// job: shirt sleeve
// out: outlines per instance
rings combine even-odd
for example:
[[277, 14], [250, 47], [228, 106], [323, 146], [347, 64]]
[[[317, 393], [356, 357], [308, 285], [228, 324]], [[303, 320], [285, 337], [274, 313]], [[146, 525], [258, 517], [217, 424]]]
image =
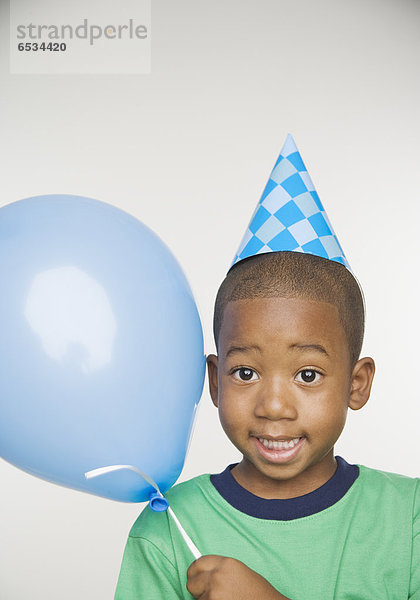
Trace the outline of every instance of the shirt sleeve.
[[150, 541], [144, 538], [129, 536], [125, 548], [114, 600], [172, 600], [184, 598], [176, 568], [168, 558]]
[[414, 500], [413, 521], [413, 532], [412, 553], [411, 568], [410, 591], [409, 600], [420, 600], [420, 479], [417, 479], [416, 491]]

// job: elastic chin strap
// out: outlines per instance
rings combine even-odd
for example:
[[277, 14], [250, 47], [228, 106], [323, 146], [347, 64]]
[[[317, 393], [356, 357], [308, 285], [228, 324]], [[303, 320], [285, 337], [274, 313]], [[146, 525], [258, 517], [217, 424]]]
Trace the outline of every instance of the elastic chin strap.
[[188, 547], [196, 559], [200, 558], [202, 555], [183, 528], [176, 516], [170, 507], [168, 502], [161, 492], [157, 484], [146, 474], [141, 471], [137, 468], [131, 465], [112, 465], [94, 469], [85, 473], [85, 478], [88, 479], [103, 475], [117, 470], [128, 469], [137, 473], [154, 488], [154, 491], [149, 494], [149, 507], [156, 512], [162, 512], [167, 510], [171, 516]]

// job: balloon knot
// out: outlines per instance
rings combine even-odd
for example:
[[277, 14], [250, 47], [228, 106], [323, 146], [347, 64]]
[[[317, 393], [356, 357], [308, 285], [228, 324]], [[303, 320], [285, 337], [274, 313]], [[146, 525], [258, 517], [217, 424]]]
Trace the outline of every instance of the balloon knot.
[[167, 510], [169, 505], [168, 501], [163, 495], [156, 491], [152, 491], [149, 496], [149, 504], [151, 509], [156, 512], [162, 512]]

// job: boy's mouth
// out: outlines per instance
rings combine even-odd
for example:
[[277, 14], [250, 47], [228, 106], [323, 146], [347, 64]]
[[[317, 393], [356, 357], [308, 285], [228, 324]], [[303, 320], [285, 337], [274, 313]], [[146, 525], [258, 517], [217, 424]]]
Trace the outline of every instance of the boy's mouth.
[[294, 458], [299, 452], [305, 441], [305, 436], [303, 436], [292, 438], [286, 438], [284, 437], [275, 439], [273, 438], [255, 437], [254, 435], [255, 445], [259, 453], [265, 458], [278, 463], [286, 462]]
[[285, 438], [277, 439], [260, 437], [256, 438], [263, 444], [265, 448], [274, 449], [284, 449], [293, 448], [299, 441], [303, 436], [299, 437], [287, 439]]

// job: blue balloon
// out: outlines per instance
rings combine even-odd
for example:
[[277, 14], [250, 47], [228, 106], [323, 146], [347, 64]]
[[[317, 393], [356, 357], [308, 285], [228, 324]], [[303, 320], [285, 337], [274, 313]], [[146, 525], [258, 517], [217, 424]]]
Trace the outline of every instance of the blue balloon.
[[193, 295], [180, 266], [163, 242], [146, 226], [120, 209], [89, 198], [65, 195], [46, 195], [26, 199], [0, 207], [0, 456], [21, 469], [51, 482], [118, 501], [135, 502], [147, 500], [153, 488], [134, 471], [120, 470], [87, 480], [84, 472], [108, 465], [133, 465], [154, 480], [164, 493], [177, 479], [182, 469], [196, 409], [202, 392], [205, 369], [202, 328]]

